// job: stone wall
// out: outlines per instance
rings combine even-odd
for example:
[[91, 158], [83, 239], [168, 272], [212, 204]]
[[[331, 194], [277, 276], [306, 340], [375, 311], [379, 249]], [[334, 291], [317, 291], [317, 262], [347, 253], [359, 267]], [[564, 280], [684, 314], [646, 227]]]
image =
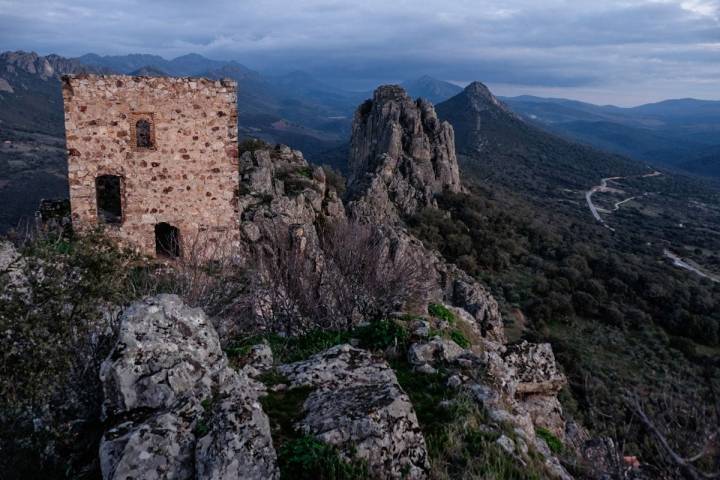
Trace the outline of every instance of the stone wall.
[[[122, 216], [119, 223], [107, 225], [107, 231], [147, 255], [155, 255], [155, 226], [163, 221], [179, 229], [181, 249], [185, 253], [199, 243], [206, 245], [237, 243], [238, 237], [238, 171], [236, 83], [228, 80], [219, 81], [197, 78], [159, 78], [100, 75], [77, 75], [62, 78], [68, 155], [68, 170], [73, 224], [80, 228], [103, 223], [98, 218], [95, 179], [104, 174], [121, 176]], [[151, 148], [138, 148], [135, 128], [136, 122], [141, 119], [151, 122]]]

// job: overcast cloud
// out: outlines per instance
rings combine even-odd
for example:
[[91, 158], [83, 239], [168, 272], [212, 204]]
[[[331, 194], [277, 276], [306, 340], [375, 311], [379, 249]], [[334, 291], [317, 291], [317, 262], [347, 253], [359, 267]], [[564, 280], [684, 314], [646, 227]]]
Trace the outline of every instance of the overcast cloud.
[[690, 97], [720, 99], [720, 0], [509, 0], [505, 1], [433, 0], [295, 0], [53, 0], [0, 0], [0, 50], [18, 49], [75, 56], [90, 52], [101, 54], [153, 53], [169, 58], [193, 52], [217, 59], [233, 59], [258, 70], [277, 73], [302, 69], [341, 86], [364, 89], [381, 82], [400, 81], [425, 73], [461, 84], [474, 80], [484, 81], [500, 94], [534, 93], [583, 99], [599, 103], [634, 104], [666, 98]]

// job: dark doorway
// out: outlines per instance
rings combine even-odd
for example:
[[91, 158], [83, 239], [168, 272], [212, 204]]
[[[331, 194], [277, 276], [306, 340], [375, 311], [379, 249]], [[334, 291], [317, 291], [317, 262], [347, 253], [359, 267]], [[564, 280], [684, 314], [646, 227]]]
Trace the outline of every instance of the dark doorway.
[[178, 228], [164, 222], [155, 225], [155, 233], [156, 253], [158, 256], [162, 256], [176, 258], [180, 256], [180, 240]]
[[98, 220], [103, 223], [114, 224], [118, 224], [122, 223], [122, 180], [120, 176], [112, 175], [103, 175], [96, 178], [96, 195]]

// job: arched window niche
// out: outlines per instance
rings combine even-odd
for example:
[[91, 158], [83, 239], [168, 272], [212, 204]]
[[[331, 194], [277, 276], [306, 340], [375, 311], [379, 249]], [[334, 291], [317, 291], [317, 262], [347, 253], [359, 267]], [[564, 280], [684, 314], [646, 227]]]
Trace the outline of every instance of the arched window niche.
[[153, 115], [152, 113], [134, 113], [132, 119], [132, 141], [136, 150], [154, 150], [156, 146], [155, 127]]

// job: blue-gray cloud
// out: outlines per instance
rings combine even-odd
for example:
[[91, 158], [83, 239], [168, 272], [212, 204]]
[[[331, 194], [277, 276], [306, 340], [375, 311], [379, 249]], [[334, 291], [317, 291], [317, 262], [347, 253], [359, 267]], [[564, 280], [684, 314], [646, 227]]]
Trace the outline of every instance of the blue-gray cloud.
[[365, 88], [376, 82], [401, 80], [425, 73], [462, 83], [477, 79], [486, 81], [502, 93], [564, 94], [596, 101], [631, 103], [673, 96], [720, 97], [717, 84], [720, 73], [720, 0], [505, 0], [366, 0], [362, 2], [342, 0], [121, 0], [0, 0], [0, 49], [21, 49], [72, 56], [90, 52], [102, 54], [153, 53], [169, 57], [195, 52], [214, 58], [237, 60], [253, 68], [276, 72], [304, 69], [336, 83]]

